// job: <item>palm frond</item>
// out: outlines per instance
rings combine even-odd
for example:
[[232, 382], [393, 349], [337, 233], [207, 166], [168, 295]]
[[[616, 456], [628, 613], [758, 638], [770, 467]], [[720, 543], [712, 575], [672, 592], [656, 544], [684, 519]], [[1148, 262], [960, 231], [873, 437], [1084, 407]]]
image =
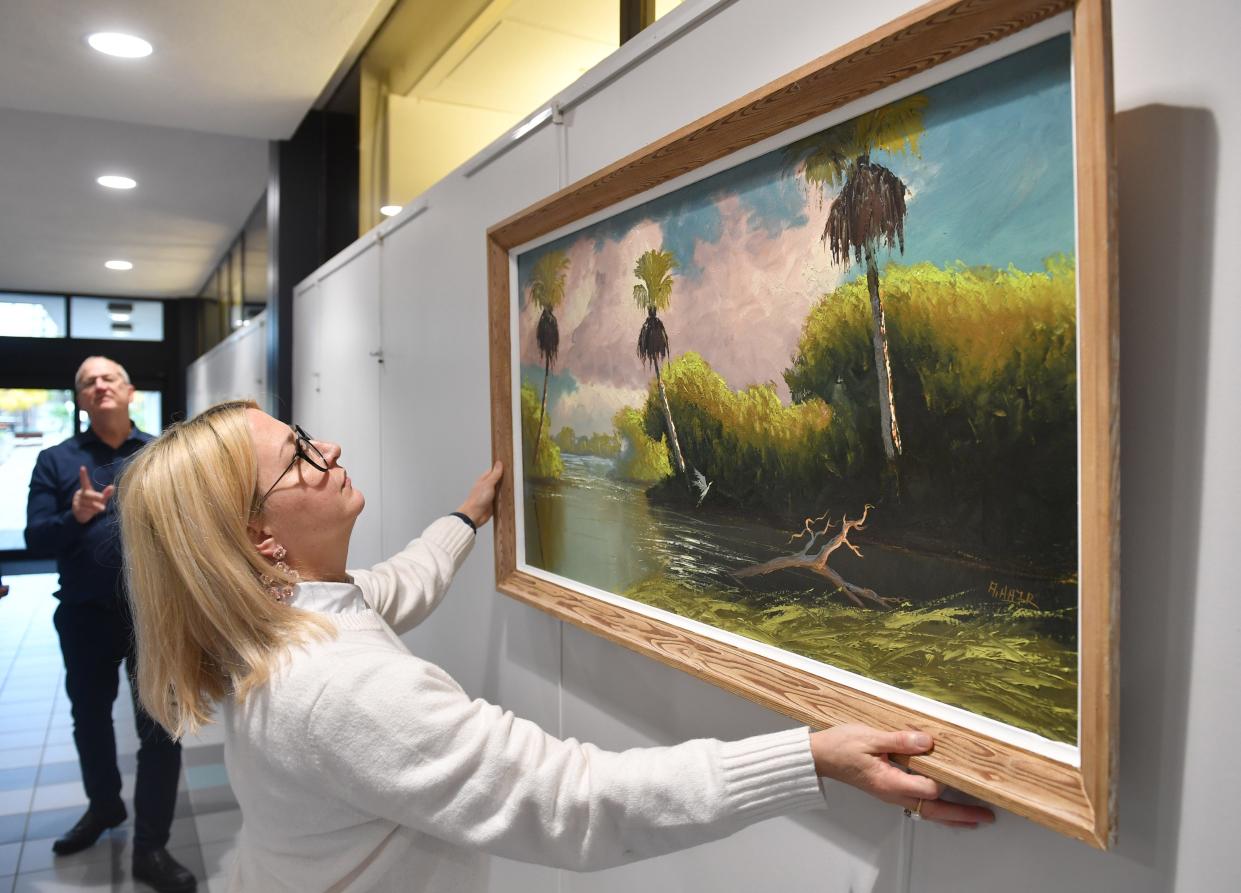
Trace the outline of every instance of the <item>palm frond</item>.
[[633, 297], [635, 302], [640, 309], [648, 309], [649, 305], [649, 298], [648, 291], [645, 285], [641, 284], [636, 284], [633, 289]]
[[545, 308], [541, 314], [538, 323], [536, 333], [536, 341], [540, 353], [549, 367], [554, 364], [558, 353], [559, 338], [558, 323], [555, 316], [550, 308]]
[[666, 330], [661, 321], [652, 310], [648, 311], [648, 315], [640, 331], [637, 348], [637, 352], [644, 364], [654, 365], [660, 360], [666, 359], [669, 354], [669, 344]]
[[643, 282], [634, 286], [634, 300], [643, 309], [665, 310], [670, 306], [673, 283], [671, 272], [679, 266], [676, 256], [671, 251], [651, 249], [641, 255], [635, 265], [634, 275]]
[[855, 141], [862, 149], [861, 155], [881, 151], [893, 156], [908, 154], [918, 156], [920, 136], [924, 133], [923, 112], [930, 102], [924, 94], [915, 94], [861, 115], [855, 119]]
[[845, 185], [831, 205], [822, 239], [828, 243], [834, 263], [848, 262], [851, 251], [856, 261], [862, 262], [865, 247], [884, 244], [904, 251], [905, 183], [891, 171], [864, 158], [859, 160]]
[[531, 299], [536, 305], [545, 310], [553, 310], [561, 304], [565, 295], [565, 273], [570, 263], [567, 253], [558, 249], [548, 252], [539, 258], [534, 267], [531, 280]]
[[786, 151], [786, 156], [800, 169], [808, 184], [819, 189], [821, 195], [824, 190], [837, 188], [846, 180], [849, 167], [856, 156], [862, 153], [863, 148], [855, 143], [855, 129], [845, 124], [793, 143]]

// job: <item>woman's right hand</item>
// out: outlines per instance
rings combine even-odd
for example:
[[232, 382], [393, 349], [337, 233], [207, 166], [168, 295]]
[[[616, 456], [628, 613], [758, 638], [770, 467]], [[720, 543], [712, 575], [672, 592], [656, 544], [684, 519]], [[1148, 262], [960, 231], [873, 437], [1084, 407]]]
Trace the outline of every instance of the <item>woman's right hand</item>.
[[922, 800], [920, 814], [925, 819], [956, 827], [972, 827], [994, 821], [994, 813], [988, 808], [954, 803], [939, 799], [943, 789], [941, 785], [930, 778], [906, 772], [889, 761], [890, 754], [914, 755], [928, 752], [934, 744], [930, 734], [913, 731], [886, 732], [861, 724], [846, 724], [811, 733], [810, 740], [816, 771], [819, 775], [849, 784], [885, 802], [914, 810]]
[[475, 524], [476, 528], [480, 528], [490, 520], [494, 512], [494, 504], [497, 486], [503, 475], [503, 465], [498, 459], [490, 469], [477, 479], [465, 500], [457, 510], [467, 515]]

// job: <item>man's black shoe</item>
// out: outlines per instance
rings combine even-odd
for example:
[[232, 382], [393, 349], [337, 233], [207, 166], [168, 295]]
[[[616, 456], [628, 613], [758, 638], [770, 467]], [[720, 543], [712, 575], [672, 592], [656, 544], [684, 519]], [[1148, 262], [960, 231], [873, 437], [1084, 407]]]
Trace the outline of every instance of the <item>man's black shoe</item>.
[[143, 881], [162, 893], [190, 893], [197, 889], [197, 880], [190, 871], [176, 861], [164, 847], [150, 850], [135, 850], [132, 865], [132, 874], [135, 879]]
[[107, 816], [99, 817], [89, 808], [79, 821], [63, 836], [54, 842], [52, 848], [56, 855], [69, 855], [86, 849], [92, 846], [104, 832], [123, 823], [128, 816], [122, 805], [120, 811]]

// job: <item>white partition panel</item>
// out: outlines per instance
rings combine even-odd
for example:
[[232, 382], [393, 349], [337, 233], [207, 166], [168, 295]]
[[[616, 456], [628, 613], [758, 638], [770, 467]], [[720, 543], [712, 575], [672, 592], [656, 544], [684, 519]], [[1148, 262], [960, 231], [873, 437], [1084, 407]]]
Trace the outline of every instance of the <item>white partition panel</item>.
[[[510, 162], [519, 166], [523, 176], [513, 178], [505, 166], [489, 167], [466, 179], [458, 172], [426, 195], [427, 209], [383, 238], [383, 328], [385, 365], [383, 388], [384, 545], [389, 553], [401, 547], [430, 521], [457, 508], [473, 482], [491, 463], [485, 243], [479, 221], [512, 213], [557, 187], [556, 134], [549, 128], [512, 150]], [[443, 666], [471, 693], [499, 704], [556, 732], [558, 727], [559, 623], [495, 594], [490, 524], [479, 534], [473, 553], [457, 577], [451, 594], [431, 619], [407, 638], [416, 653]], [[555, 872], [545, 868], [497, 860], [493, 873], [494, 891], [540, 891], [556, 889]]]
[[[903, 822], [899, 810], [831, 784], [827, 812], [764, 823], [725, 842], [597, 874], [579, 875], [496, 861], [492, 889], [510, 891], [699, 891], [742, 893], [772, 889], [907, 893], [1023, 893], [1046, 890], [1150, 893], [1234, 890], [1232, 805], [1241, 800], [1241, 775], [1226, 746], [1241, 735], [1235, 680], [1241, 677], [1241, 608], [1233, 593], [1233, 532], [1241, 479], [1233, 444], [1241, 432], [1241, 404], [1234, 395], [1241, 357], [1230, 345], [1241, 311], [1228, 290], [1241, 280], [1241, 220], [1226, 196], [1238, 195], [1236, 168], [1225, 163], [1241, 138], [1241, 110], [1230, 93], [1241, 72], [1231, 41], [1241, 27], [1241, 7], [1195, 0], [1173, 12], [1154, 0], [1113, 3], [1121, 216], [1124, 487], [1120, 844], [1103, 854], [1007, 814], [994, 827], [969, 834]], [[458, 170], [371, 237], [302, 285], [295, 308], [296, 415], [346, 443], [346, 458], [365, 464], [367, 434], [379, 443], [383, 551], [392, 551], [459, 502], [490, 456], [484, 229], [558, 187], [558, 171], [581, 177], [818, 55], [912, 9], [912, 0], [829, 5], [815, 0], [738, 0], [727, 3], [567, 111], [564, 125], [548, 124], [465, 176]], [[487, 527], [443, 607], [408, 639], [418, 653], [445, 666], [473, 694], [499, 702], [555, 731], [614, 748], [670, 743], [696, 735], [731, 737], [788, 726], [784, 718], [528, 609], [493, 591], [492, 538]], [[366, 364], [369, 331], [382, 337], [383, 369]], [[329, 392], [321, 368], [351, 383]], [[665, 22], [705, 4], [689, 0]]]
[[266, 311], [252, 319], [248, 325], [235, 331], [219, 344], [190, 364], [187, 370], [187, 414], [191, 417], [217, 402], [238, 399], [253, 399], [263, 408], [267, 408], [269, 399], [266, 371], [267, 344], [266, 339]]
[[293, 401], [291, 416], [295, 421], [313, 434], [323, 429], [321, 424], [323, 420], [320, 414], [321, 372], [320, 345], [324, 328], [321, 317], [321, 293], [316, 280], [310, 280], [295, 290], [293, 301], [292, 397]]
[[381, 488], [381, 454], [382, 422], [379, 405], [380, 379], [383, 368], [380, 339], [379, 292], [379, 254], [375, 248], [355, 256], [349, 263], [331, 270], [318, 281], [317, 358], [313, 369], [318, 390], [313, 427], [299, 421], [313, 436], [340, 443], [342, 450], [341, 463], [346, 467], [354, 486], [366, 496], [367, 505], [355, 526], [349, 554], [349, 567], [368, 567], [384, 557], [381, 546], [382, 507]]

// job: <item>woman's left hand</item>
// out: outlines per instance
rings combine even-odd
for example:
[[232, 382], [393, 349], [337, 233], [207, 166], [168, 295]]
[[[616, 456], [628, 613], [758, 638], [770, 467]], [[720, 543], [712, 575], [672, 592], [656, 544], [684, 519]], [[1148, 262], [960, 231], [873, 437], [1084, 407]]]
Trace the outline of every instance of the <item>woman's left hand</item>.
[[457, 511], [467, 515], [479, 529], [493, 517], [496, 488], [503, 475], [503, 464], [498, 459], [490, 469], [477, 479], [465, 500]]

